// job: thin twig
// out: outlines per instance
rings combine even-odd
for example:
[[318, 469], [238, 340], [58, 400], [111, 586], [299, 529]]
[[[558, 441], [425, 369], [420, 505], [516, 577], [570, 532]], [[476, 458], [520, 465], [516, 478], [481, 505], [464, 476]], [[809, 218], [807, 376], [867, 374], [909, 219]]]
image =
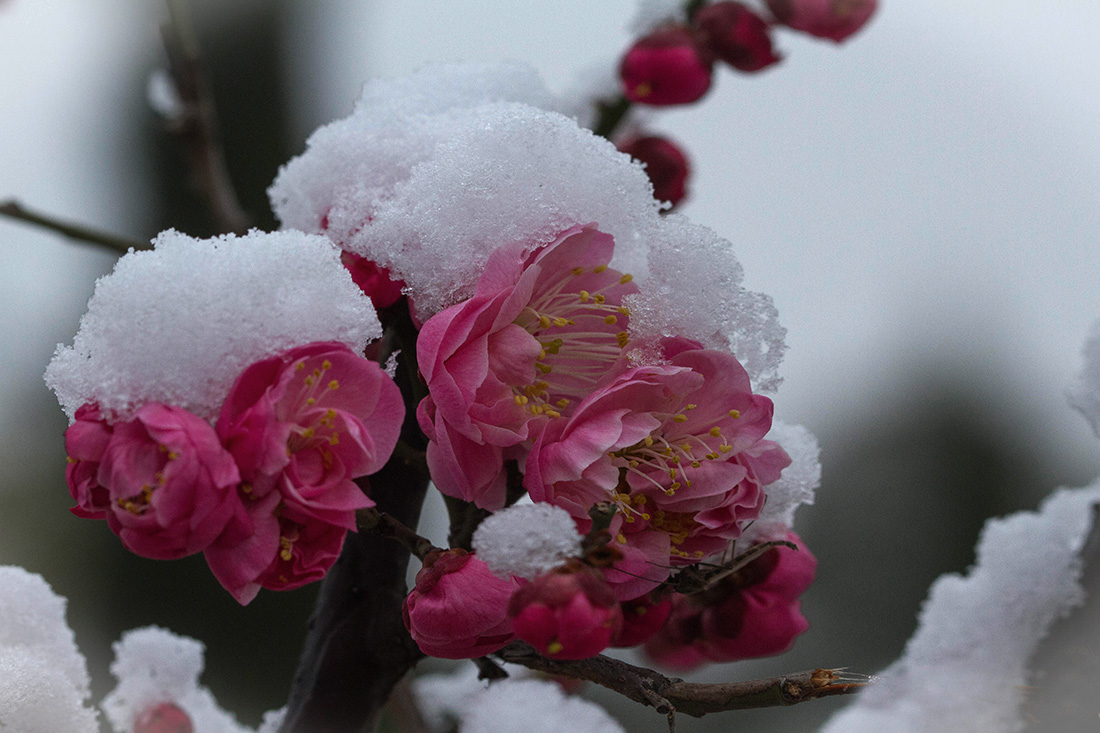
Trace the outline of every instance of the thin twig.
[[106, 247], [118, 252], [125, 253], [130, 249], [139, 250], [151, 249], [150, 244], [107, 233], [76, 224], [59, 220], [49, 215], [29, 210], [14, 200], [0, 201], [0, 215], [9, 217], [47, 229], [72, 239]]
[[866, 684], [865, 678], [842, 674], [839, 670], [819, 669], [763, 679], [729, 683], [707, 684], [686, 682], [666, 677], [657, 672], [600, 655], [583, 660], [555, 660], [540, 655], [528, 644], [517, 640], [495, 654], [502, 660], [540, 671], [594, 682], [667, 715], [678, 712], [698, 718], [710, 713], [741, 709], [791, 705], [819, 698], [853, 693]]
[[389, 515], [374, 508], [367, 508], [356, 511], [356, 520], [358, 528], [362, 531], [369, 531], [384, 537], [390, 538], [406, 547], [413, 555], [422, 561], [430, 552], [441, 549], [434, 546], [430, 540], [421, 536], [400, 521]]
[[184, 109], [177, 118], [169, 120], [168, 127], [187, 147], [189, 166], [196, 186], [204, 199], [217, 227], [223, 232], [246, 233], [250, 226], [250, 219], [243, 209], [230, 179], [217, 124], [216, 108], [203, 72], [196, 34], [186, 7], [186, 0], [167, 0], [171, 20], [162, 27], [162, 37], [169, 63], [169, 71]]

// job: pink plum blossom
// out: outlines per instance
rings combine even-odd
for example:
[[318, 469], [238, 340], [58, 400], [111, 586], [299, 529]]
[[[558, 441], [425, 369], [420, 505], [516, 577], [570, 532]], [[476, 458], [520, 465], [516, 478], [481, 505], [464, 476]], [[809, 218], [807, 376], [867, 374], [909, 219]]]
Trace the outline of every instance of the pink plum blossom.
[[394, 280], [391, 276], [389, 270], [378, 265], [373, 261], [346, 250], [341, 253], [341, 262], [349, 272], [353, 280], [371, 300], [376, 309], [380, 310], [393, 305], [401, 298], [404, 282], [400, 280]]
[[797, 536], [791, 532], [786, 538], [798, 546], [798, 551], [782, 546], [771, 549], [748, 565], [702, 592], [688, 596], [677, 594], [673, 597], [672, 613], [663, 629], [646, 643], [646, 651], [656, 661], [667, 667], [678, 670], [692, 669], [709, 661], [722, 662], [776, 655], [788, 651], [796, 637], [808, 628], [808, 623], [801, 614], [799, 598], [813, 580], [817, 562]]
[[496, 511], [505, 501], [503, 461], [523, 458], [535, 433], [547, 421], [571, 413], [573, 406], [618, 368], [620, 352], [627, 342], [628, 312], [621, 299], [637, 290], [630, 277], [608, 267], [614, 248], [613, 238], [590, 225], [568, 229], [547, 245], [533, 248], [525, 243], [500, 248], [491, 255], [473, 297], [434, 316], [423, 325], [418, 339], [418, 363], [430, 393], [418, 408], [419, 423], [430, 440], [427, 457], [435, 484], [442, 492]]
[[766, 0], [768, 7], [779, 22], [792, 28], [818, 37], [830, 39], [838, 43], [845, 40], [860, 29], [876, 10], [878, 0]]
[[479, 558], [461, 549], [430, 552], [416, 578], [415, 586], [408, 596], [403, 607], [403, 616], [406, 627], [422, 651], [430, 656], [452, 659], [474, 658], [497, 651], [515, 637], [507, 611], [509, 600], [521, 584], [517, 578], [502, 579], [493, 574]]
[[623, 57], [619, 70], [624, 96], [633, 102], [657, 106], [679, 105], [694, 102], [706, 94], [711, 85], [712, 63], [702, 55], [690, 30], [682, 25], [660, 29], [637, 41]]
[[[74, 511], [82, 516], [104, 517], [129, 551], [153, 559], [174, 559], [205, 550], [242, 509], [236, 490], [240, 476], [231, 455], [223, 448], [209, 423], [181, 408], [151, 402], [138, 409], [130, 419], [108, 427], [92, 419], [99, 411], [85, 405], [67, 436], [67, 446], [81, 458], [69, 468], [70, 487], [79, 504]], [[94, 479], [87, 470], [95, 465]], [[99, 455], [98, 464], [90, 458]]]
[[526, 463], [525, 487], [535, 501], [547, 501], [569, 511], [585, 531], [588, 509], [598, 502], [612, 502], [618, 509], [609, 528], [625, 558], [607, 575], [621, 600], [633, 598], [656, 587], [668, 574], [668, 564], [690, 564], [725, 549], [739, 535], [743, 526], [757, 517], [765, 500], [763, 486], [776, 480], [791, 461], [777, 444], [762, 439], [770, 428], [773, 408], [769, 398], [753, 394], [747, 373], [731, 354], [702, 348], [686, 339], [666, 339], [661, 343], [667, 364], [630, 368], [586, 398], [569, 417], [549, 422], [535, 442]]
[[621, 629], [622, 613], [618, 602], [599, 573], [578, 563], [569, 565], [539, 576], [515, 592], [507, 606], [516, 635], [530, 643], [542, 654], [558, 659], [579, 659], [593, 656], [609, 646]]
[[399, 389], [378, 365], [359, 356], [340, 343], [319, 342], [292, 349], [249, 366], [232, 386], [215, 427], [239, 466], [246, 518], [230, 527], [205, 555], [217, 579], [242, 603], [247, 603], [261, 588], [291, 589], [322, 577], [338, 556], [346, 530], [355, 530], [354, 510], [374, 505], [353, 480], [378, 471], [389, 458], [398, 438], [405, 411]]
[[110, 502], [109, 491], [98, 482], [99, 465], [113, 430], [94, 403], [86, 403], [76, 410], [74, 423], [65, 431], [65, 444], [68, 460], [66, 479], [70, 492], [77, 504], [71, 510], [75, 515], [85, 518], [104, 519]]

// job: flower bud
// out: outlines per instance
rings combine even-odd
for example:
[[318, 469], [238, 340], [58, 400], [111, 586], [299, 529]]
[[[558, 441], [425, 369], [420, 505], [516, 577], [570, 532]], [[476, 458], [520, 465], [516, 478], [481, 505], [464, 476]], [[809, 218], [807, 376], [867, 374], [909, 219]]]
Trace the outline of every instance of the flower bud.
[[767, 0], [768, 7], [779, 22], [792, 28], [818, 37], [830, 39], [838, 43], [843, 41], [856, 32], [866, 23], [877, 7], [877, 0]]
[[647, 594], [641, 597], [621, 603], [623, 625], [612, 645], [616, 647], [632, 647], [641, 644], [658, 632], [664, 625], [670, 614], [672, 608], [671, 597], [665, 597], [655, 602], [651, 594]]
[[495, 576], [481, 560], [460, 548], [429, 553], [403, 606], [403, 622], [421, 650], [430, 656], [453, 659], [475, 658], [497, 651], [514, 638], [508, 611], [509, 600], [520, 584], [514, 579], [505, 580]]
[[187, 713], [175, 704], [168, 702], [164, 702], [149, 707], [144, 710], [135, 718], [133, 726], [133, 733], [193, 733], [194, 729], [193, 724]]
[[619, 68], [625, 97], [633, 102], [657, 106], [685, 104], [698, 100], [708, 91], [711, 81], [711, 63], [700, 55], [688, 27], [674, 26], [657, 31], [639, 40], [625, 55]]
[[533, 645], [541, 654], [558, 659], [579, 659], [594, 656], [607, 647], [621, 629], [622, 613], [618, 603], [601, 575], [585, 566], [572, 565], [538, 577], [515, 592], [507, 608], [516, 635]]
[[759, 71], [779, 61], [781, 56], [774, 53], [767, 23], [740, 2], [718, 2], [703, 7], [696, 15], [694, 21], [697, 41], [716, 58], [741, 71], [748, 72]]
[[661, 201], [669, 201], [674, 208], [685, 196], [685, 187], [689, 172], [689, 163], [680, 148], [665, 138], [654, 136], [646, 136], [630, 139], [620, 144], [619, 149], [644, 164], [648, 175], [654, 188], [654, 198]]

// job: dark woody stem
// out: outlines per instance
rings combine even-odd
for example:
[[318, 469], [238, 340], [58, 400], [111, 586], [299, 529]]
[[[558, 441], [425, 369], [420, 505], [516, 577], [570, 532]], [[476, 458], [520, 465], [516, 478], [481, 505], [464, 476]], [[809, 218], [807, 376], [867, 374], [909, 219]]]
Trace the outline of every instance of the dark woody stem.
[[151, 249], [151, 244], [103, 232], [81, 225], [59, 220], [49, 215], [27, 209], [15, 200], [0, 201], [0, 215], [38, 226], [72, 239], [102, 246], [120, 253], [126, 253], [129, 249], [140, 250]]
[[393, 517], [374, 508], [368, 508], [356, 511], [356, 522], [360, 531], [373, 533], [394, 540], [406, 548], [414, 556], [422, 561], [430, 552], [442, 549], [433, 545], [431, 541], [421, 536]]

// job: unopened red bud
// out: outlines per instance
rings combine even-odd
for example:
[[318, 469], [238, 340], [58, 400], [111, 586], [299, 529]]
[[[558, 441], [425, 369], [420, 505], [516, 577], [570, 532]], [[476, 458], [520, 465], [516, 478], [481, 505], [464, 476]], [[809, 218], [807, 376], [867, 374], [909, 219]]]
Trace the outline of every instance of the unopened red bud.
[[696, 15], [694, 20], [697, 42], [716, 58], [741, 71], [752, 72], [761, 70], [778, 62], [781, 58], [774, 51], [766, 22], [740, 2], [718, 2], [702, 8]]
[[620, 66], [620, 74], [626, 98], [633, 102], [657, 106], [685, 104], [697, 101], [708, 91], [711, 81], [711, 62], [702, 57], [688, 28], [683, 25], [659, 30], [639, 40], [625, 55]]
[[674, 206], [684, 198], [687, 178], [689, 174], [689, 163], [680, 148], [665, 138], [654, 136], [645, 136], [627, 140], [619, 145], [620, 150], [643, 163], [654, 188], [654, 196], [657, 200], [670, 202]]
[[874, 12], [877, 6], [877, 0], [767, 0], [768, 7], [779, 22], [792, 28], [818, 37], [830, 39], [838, 43], [846, 39], [860, 29]]
[[193, 733], [193, 724], [188, 714], [175, 704], [167, 702], [163, 702], [145, 709], [137, 717], [134, 722], [133, 733]]

